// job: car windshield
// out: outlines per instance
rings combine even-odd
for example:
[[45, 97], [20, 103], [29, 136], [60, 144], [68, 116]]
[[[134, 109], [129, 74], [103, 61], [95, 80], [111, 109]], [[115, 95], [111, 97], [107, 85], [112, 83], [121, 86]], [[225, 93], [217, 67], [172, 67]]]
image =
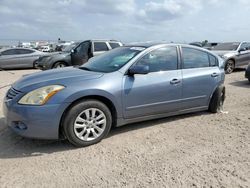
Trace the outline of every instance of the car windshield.
[[64, 47], [62, 50], [64, 52], [70, 52], [73, 48], [79, 44], [81, 43], [77, 42], [75, 43], [73, 43], [69, 45]]
[[223, 43], [219, 44], [213, 48], [213, 50], [224, 51], [232, 51], [237, 50], [238, 46], [239, 48], [240, 43]]
[[107, 73], [116, 71], [118, 70], [133, 58], [138, 54], [146, 48], [138, 47], [119, 47], [96, 57], [92, 58], [85, 64], [80, 67], [80, 69], [81, 69], [98, 72], [103, 72]]

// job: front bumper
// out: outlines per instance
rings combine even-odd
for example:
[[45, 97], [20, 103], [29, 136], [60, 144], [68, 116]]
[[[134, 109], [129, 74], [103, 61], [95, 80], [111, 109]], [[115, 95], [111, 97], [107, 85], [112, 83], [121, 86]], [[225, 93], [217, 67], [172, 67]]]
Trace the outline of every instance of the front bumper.
[[59, 139], [59, 130], [60, 122], [62, 115], [64, 111], [68, 105], [67, 103], [61, 104], [57, 104], [40, 106], [36, 106], [20, 105], [17, 103], [10, 101], [5, 101], [3, 104], [3, 110], [7, 126], [11, 128], [14, 132], [21, 136], [30, 138], [47, 139]]

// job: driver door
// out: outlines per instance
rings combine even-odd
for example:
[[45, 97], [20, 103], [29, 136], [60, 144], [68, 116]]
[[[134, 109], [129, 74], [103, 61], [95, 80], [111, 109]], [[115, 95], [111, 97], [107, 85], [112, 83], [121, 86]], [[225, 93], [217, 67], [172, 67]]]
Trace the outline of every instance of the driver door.
[[149, 67], [149, 73], [145, 74], [125, 75], [123, 81], [123, 93], [122, 95], [124, 108], [123, 109], [124, 118], [128, 119], [133, 118], [144, 116], [170, 112], [176, 111], [180, 110], [181, 106], [182, 79], [181, 70], [178, 70], [178, 66], [177, 49], [175, 46], [169, 46], [160, 48], [150, 52], [135, 63], [138, 65], [144, 65]]
[[82, 43], [81, 44], [73, 50], [75, 51], [71, 53], [71, 61], [72, 65], [81, 65], [87, 62], [89, 58], [89, 54], [91, 49], [90, 42], [87, 41]]

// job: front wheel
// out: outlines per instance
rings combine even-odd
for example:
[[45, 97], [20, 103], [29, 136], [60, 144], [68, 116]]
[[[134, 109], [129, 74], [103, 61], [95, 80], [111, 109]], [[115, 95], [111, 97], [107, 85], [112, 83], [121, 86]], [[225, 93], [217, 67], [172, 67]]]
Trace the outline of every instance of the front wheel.
[[74, 145], [78, 147], [82, 147], [87, 146], [98, 143], [100, 141], [109, 133], [112, 123], [112, 116], [110, 111], [106, 105], [99, 101], [95, 100], [84, 100], [77, 103], [73, 106], [71, 108], [67, 113], [65, 118], [63, 122], [63, 129], [66, 136], [69, 141]]
[[225, 73], [227, 74], [231, 74], [234, 70], [235, 66], [235, 62], [232, 60], [228, 60], [225, 65]]
[[224, 102], [225, 98], [225, 88], [226, 87], [222, 86], [218, 88], [217, 88], [214, 93], [210, 101], [209, 107], [209, 111], [213, 113], [217, 113], [222, 111], [223, 109]]
[[63, 62], [59, 62], [55, 63], [56, 64], [52, 67], [55, 68], [62, 68], [66, 67], [66, 64]]

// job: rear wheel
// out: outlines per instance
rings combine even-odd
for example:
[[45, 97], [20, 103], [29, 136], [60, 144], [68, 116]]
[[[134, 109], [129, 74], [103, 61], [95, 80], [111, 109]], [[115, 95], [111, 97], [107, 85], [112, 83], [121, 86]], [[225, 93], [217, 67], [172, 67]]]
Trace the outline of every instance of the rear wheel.
[[209, 111], [213, 113], [217, 113], [222, 111], [223, 109], [224, 102], [225, 98], [225, 87], [223, 86], [218, 88], [217, 88], [212, 97], [210, 101], [209, 107]]
[[53, 68], [62, 68], [66, 67], [66, 64], [63, 62], [58, 62], [54, 64]]
[[66, 136], [69, 141], [74, 145], [78, 147], [82, 147], [91, 145], [97, 143], [103, 139], [109, 132], [112, 124], [112, 118], [111, 113], [107, 106], [101, 102], [96, 100], [85, 100], [77, 103], [73, 106], [71, 108], [68, 112], [63, 122], [63, 129]]
[[235, 62], [232, 60], [228, 60], [225, 65], [225, 71], [227, 74], [231, 74], [234, 70], [235, 66]]

